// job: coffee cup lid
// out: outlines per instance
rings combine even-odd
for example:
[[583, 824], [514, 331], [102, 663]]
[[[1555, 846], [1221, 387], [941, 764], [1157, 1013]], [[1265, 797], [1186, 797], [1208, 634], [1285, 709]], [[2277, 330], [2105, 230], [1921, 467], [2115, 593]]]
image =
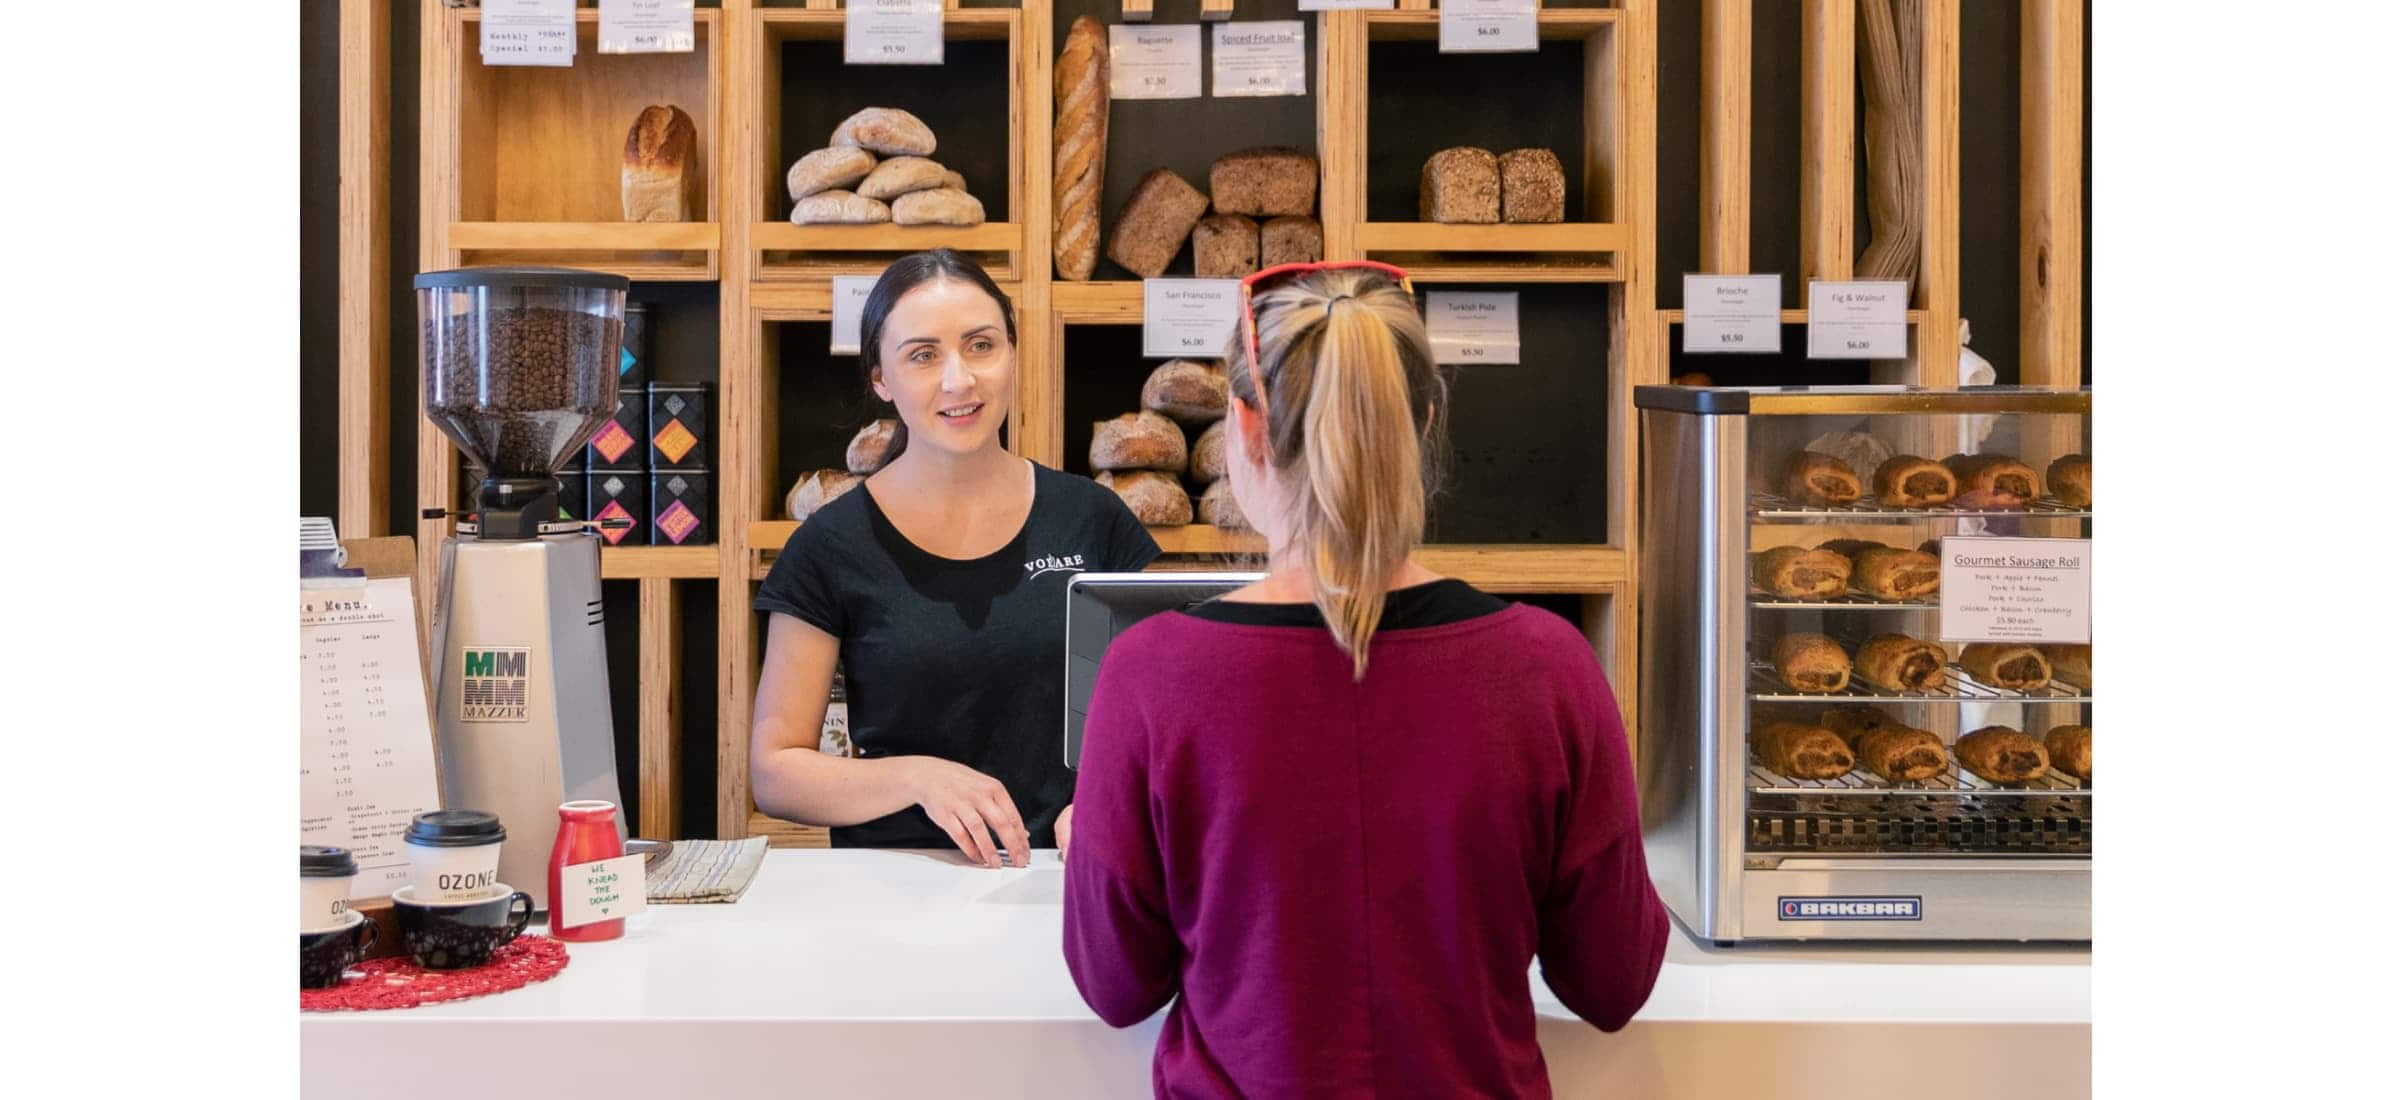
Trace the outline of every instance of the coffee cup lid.
[[357, 871], [357, 866], [351, 853], [343, 848], [327, 846], [301, 846], [301, 877], [345, 877], [354, 875]]
[[504, 841], [505, 832], [498, 817], [488, 812], [469, 810], [443, 810], [417, 814], [404, 836], [407, 843], [427, 847], [476, 846]]

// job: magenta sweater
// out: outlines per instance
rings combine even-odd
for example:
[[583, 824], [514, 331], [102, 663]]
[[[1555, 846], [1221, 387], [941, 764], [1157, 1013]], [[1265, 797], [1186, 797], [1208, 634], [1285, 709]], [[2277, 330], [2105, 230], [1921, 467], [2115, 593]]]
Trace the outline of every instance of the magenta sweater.
[[1325, 629], [1234, 625], [1166, 612], [1129, 629], [1105, 654], [1087, 724], [1067, 873], [1063, 952], [1082, 996], [1109, 1025], [1128, 1026], [1172, 1003], [1154, 1058], [1155, 1095], [1177, 1097], [1550, 1096], [1528, 986], [1532, 958], [1564, 1005], [1605, 1032], [1623, 1027], [1655, 983], [1669, 921], [1646, 876], [1629, 758], [1615, 700], [1583, 635], [1551, 612], [1515, 604], [1505, 611], [1446, 625], [1379, 633], [1362, 684]]

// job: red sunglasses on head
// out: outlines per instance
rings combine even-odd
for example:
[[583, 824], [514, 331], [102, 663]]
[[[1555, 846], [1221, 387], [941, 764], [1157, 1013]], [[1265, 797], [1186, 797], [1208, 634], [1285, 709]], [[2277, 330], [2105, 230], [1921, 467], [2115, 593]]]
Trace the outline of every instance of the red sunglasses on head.
[[1269, 413], [1266, 389], [1259, 365], [1258, 335], [1253, 306], [1254, 298], [1258, 290], [1285, 278], [1316, 272], [1343, 270], [1375, 270], [1398, 282], [1409, 295], [1414, 293], [1408, 272], [1394, 265], [1372, 260], [1335, 261], [1288, 263], [1266, 268], [1242, 278], [1241, 285], [1242, 328], [1250, 380], [1256, 397], [1257, 408], [1267, 422]]

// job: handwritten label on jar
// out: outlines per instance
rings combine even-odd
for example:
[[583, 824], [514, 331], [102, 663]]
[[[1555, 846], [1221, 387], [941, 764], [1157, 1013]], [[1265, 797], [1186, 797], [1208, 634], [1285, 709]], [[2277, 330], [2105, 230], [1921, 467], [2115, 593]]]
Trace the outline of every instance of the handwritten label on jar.
[[1429, 291], [1427, 297], [1427, 325], [1434, 361], [1440, 364], [1465, 365], [1516, 365], [1520, 362], [1519, 301], [1518, 292], [1453, 292]]
[[1110, 27], [1110, 92], [1112, 99], [1176, 99], [1197, 98], [1202, 95], [1201, 41], [1197, 25], [1150, 26], [1117, 24]]
[[1809, 284], [1807, 356], [1812, 359], [1900, 359], [1907, 355], [1906, 308], [1909, 296], [1909, 283], [1900, 280], [1842, 281], [1812, 280]]
[[599, 921], [619, 919], [645, 911], [645, 854], [631, 854], [619, 857], [564, 867], [559, 876], [559, 896], [552, 900], [554, 911], [551, 922], [560, 928], [573, 928]]
[[943, 65], [943, 0], [851, 0], [845, 10], [844, 61], [850, 65]]
[[1158, 358], [1188, 357], [1209, 358], [1224, 355], [1240, 321], [1240, 289], [1238, 279], [1149, 279], [1144, 281], [1143, 355]]
[[1752, 275], [1686, 274], [1684, 280], [1685, 319], [1682, 334], [1683, 350], [1688, 353], [1748, 353], [1771, 354], [1781, 351], [1780, 276], [1776, 274]]
[[2068, 539], [1948, 537], [1941, 540], [1941, 634], [1944, 641], [2001, 641], [2031, 643], [2090, 643], [2090, 540]]
[[879, 275], [867, 276], [834, 276], [832, 282], [832, 312], [829, 353], [835, 355], [860, 355], [860, 321], [864, 306], [873, 287], [877, 284]]
[[599, 52], [603, 54], [661, 53], [685, 53], [694, 51], [694, 0], [599, 0]]
[[529, 66], [570, 67], [578, 47], [573, 0], [485, 0], [480, 11], [480, 51], [485, 66]]
[[1537, 20], [1538, 0], [1439, 0], [1439, 52], [1535, 52], [1539, 47]]
[[1256, 97], [1306, 94], [1305, 63], [1305, 27], [1301, 21], [1256, 21], [1213, 24], [1213, 95], [1217, 97]]

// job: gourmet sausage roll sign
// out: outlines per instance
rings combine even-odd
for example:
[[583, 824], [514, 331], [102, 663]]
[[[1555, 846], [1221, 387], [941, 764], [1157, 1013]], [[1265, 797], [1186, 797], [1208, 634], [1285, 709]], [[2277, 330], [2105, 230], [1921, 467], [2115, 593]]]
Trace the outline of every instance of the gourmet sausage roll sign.
[[1956, 538], [1942, 539], [1941, 626], [1944, 641], [2004, 641], [2034, 643], [2090, 643], [2090, 539]]

